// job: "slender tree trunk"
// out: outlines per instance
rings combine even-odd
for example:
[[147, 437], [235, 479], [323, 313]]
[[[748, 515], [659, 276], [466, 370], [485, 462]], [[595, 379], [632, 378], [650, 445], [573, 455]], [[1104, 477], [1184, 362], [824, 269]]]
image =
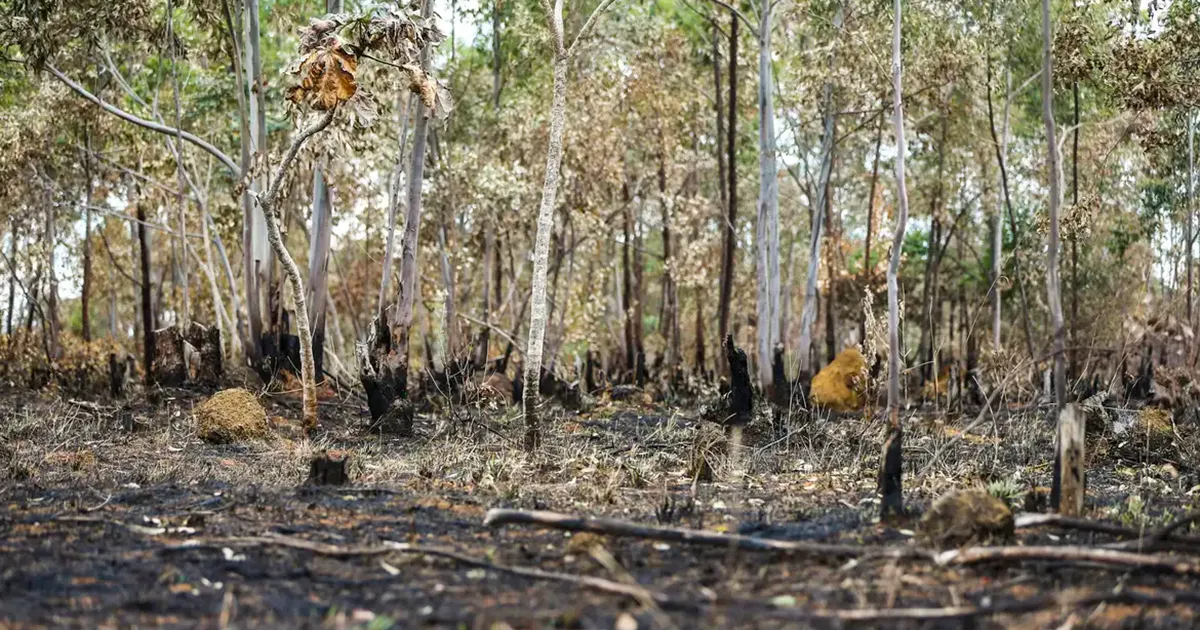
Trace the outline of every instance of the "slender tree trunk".
[[758, 288], [758, 324], [759, 380], [764, 392], [772, 391], [772, 353], [779, 340], [779, 308], [780, 290], [778, 186], [773, 98], [773, 71], [771, 60], [772, 2], [765, 2], [762, 6], [759, 29], [759, 79], [758, 94], [759, 116], [759, 149], [760, 183], [757, 220]]
[[524, 447], [531, 452], [539, 447], [541, 440], [539, 421], [539, 388], [543, 345], [547, 314], [546, 297], [546, 280], [550, 240], [553, 229], [554, 204], [557, 192], [562, 153], [562, 137], [564, 128], [567, 90], [567, 73], [569, 58], [562, 47], [562, 0], [556, 0], [550, 19], [552, 35], [560, 42], [553, 61], [553, 98], [550, 111], [551, 124], [544, 185], [537, 219], [528, 342], [524, 370], [523, 407], [525, 426]]
[[663, 308], [664, 316], [660, 321], [665, 343], [665, 367], [668, 377], [673, 380], [676, 375], [680, 360], [677, 290], [675, 284], [670, 201], [667, 197], [665, 159], [660, 153], [659, 160], [659, 201], [661, 213], [663, 248]]
[[390, 301], [388, 297], [394, 259], [394, 240], [397, 212], [402, 203], [401, 188], [405, 173], [404, 163], [410, 116], [415, 96], [408, 94], [400, 123], [399, 149], [391, 177], [389, 189], [388, 223], [385, 241], [385, 249], [377, 308], [377, 316], [383, 321], [387, 321], [385, 312], [386, 306]]
[[[548, 22], [553, 48], [553, 97], [549, 114], [550, 124], [545, 177], [538, 214], [531, 282], [529, 331], [524, 368], [523, 409], [525, 424], [524, 447], [531, 452], [541, 443], [538, 406], [540, 402], [539, 388], [545, 332], [547, 321], [546, 288], [550, 239], [553, 231], [553, 221], [562, 155], [562, 139], [565, 126], [568, 66], [574, 49], [574, 42], [569, 49], [564, 42], [562, 12], [563, 0], [555, 0], [551, 9], [548, 1], [543, 4], [549, 9]], [[611, 4], [611, 0], [604, 0], [593, 12], [576, 37], [576, 42], [585, 35], [599, 13]]]
[[91, 166], [92, 158], [91, 138], [90, 131], [85, 124], [85, 142], [84, 171], [86, 192], [85, 197], [84, 220], [85, 224], [83, 250], [83, 275], [80, 300], [81, 304], [81, 328], [82, 338], [85, 343], [91, 341], [90, 300], [92, 285], [92, 257], [91, 252], [92, 212], [94, 185]]
[[636, 348], [633, 308], [633, 297], [634, 283], [632, 275], [633, 260], [632, 247], [633, 236], [632, 231], [632, 205], [627, 183], [622, 190], [623, 215], [622, 272], [622, 298], [621, 302], [624, 319], [625, 361], [624, 370], [633, 370], [635, 366]]
[[1006, 80], [1009, 86], [1005, 104], [1005, 128], [1003, 136], [997, 134], [990, 90], [990, 55], [987, 67], [988, 67], [988, 104], [989, 126], [1000, 172], [1000, 185], [1003, 196], [1003, 200], [1014, 245], [1012, 257], [1016, 282], [1020, 298], [1027, 351], [1030, 357], [1036, 357], [1028, 308], [1028, 301], [1024, 285], [1020, 262], [1019, 249], [1020, 240], [1009, 190], [1007, 171], [1007, 127], [1009, 107], [1011, 103], [1011, 76], [1006, 68]]
[[493, 79], [492, 102], [493, 110], [499, 110], [501, 94], [503, 86], [502, 73], [502, 26], [500, 10], [501, 10], [500, 0], [493, 0], [492, 7], [492, 59]]
[[[1073, 349], [1078, 346], [1078, 296], [1079, 288], [1078, 265], [1078, 234], [1073, 232], [1070, 237], [1071, 293], [1070, 337], [1072, 349], [1069, 358], [1069, 374], [1073, 377], [1078, 375], [1077, 362], [1077, 352]], [[1078, 213], [1079, 195], [1078, 156], [1080, 127], [1079, 126], [1079, 91], [1078, 82], [1072, 83], [1073, 102], [1072, 193], [1073, 210]], [[1187, 301], [1187, 318], [1191, 321], [1191, 266], [1190, 261], [1191, 217], [1189, 213], [1185, 226], [1185, 240], [1189, 245], [1187, 264], [1188, 268]]]
[[15, 304], [15, 294], [17, 278], [16, 258], [18, 237], [15, 221], [11, 221], [10, 234], [10, 260], [13, 266], [10, 270], [8, 298], [6, 316], [6, 334], [11, 337], [13, 333], [13, 324]]
[[[250, 183], [248, 192], [243, 197], [243, 269], [249, 325], [248, 355], [255, 364], [261, 360], [263, 293], [272, 291], [274, 287], [263, 287], [264, 275], [271, 263], [267, 246], [265, 218], [262, 209], [252, 201], [252, 195], [259, 193], [265, 188], [260, 178], [254, 178]], [[265, 95], [262, 74], [258, 0], [244, 0], [246, 20], [245, 29], [246, 48], [244, 54], [247, 62], [244, 69], [248, 94], [246, 113], [245, 138], [242, 147], [242, 171], [247, 174], [255, 155], [266, 155]]]
[[316, 394], [316, 378], [312, 338], [306, 299], [304, 283], [298, 266], [284, 244], [276, 213], [281, 184], [302, 144], [314, 135], [328, 127], [336, 113], [336, 109], [330, 109], [314, 124], [300, 132], [292, 142], [276, 169], [267, 192], [258, 199], [266, 224], [268, 240], [291, 285], [297, 325], [297, 335], [300, 347], [303, 420], [306, 430], [314, 429], [318, 421], [318, 414]]
[[44, 243], [47, 249], [47, 303], [44, 321], [49, 341], [48, 358], [57, 359], [61, 357], [60, 326], [58, 307], [58, 287], [55, 252], [57, 241], [57, 210], [54, 199], [53, 190], [51, 187], [48, 201]]
[[898, 276], [903, 242], [908, 216], [908, 200], [905, 173], [906, 150], [902, 93], [901, 27], [901, 0], [894, 0], [893, 36], [892, 41], [893, 117], [896, 139], [897, 219], [887, 276], [889, 348], [888, 414], [889, 422], [888, 436], [884, 445], [879, 485], [882, 498], [881, 513], [884, 518], [892, 514], [903, 514], [902, 473], [902, 450], [903, 432], [900, 414], [900, 375], [901, 363], [899, 337], [900, 324], [898, 307], [899, 293]]
[[[419, 98], [415, 102], [413, 133], [414, 145], [412, 150], [408, 173], [406, 218], [401, 250], [400, 295], [396, 324], [391, 336], [398, 340], [400, 368], [404, 377], [403, 386], [407, 388], [407, 377], [411, 356], [411, 329], [414, 318], [414, 306], [418, 292], [419, 280], [418, 270], [419, 236], [423, 201], [422, 194], [425, 160], [428, 141], [428, 121], [424, 103]], [[429, 50], [427, 45], [421, 51], [421, 66], [424, 71], [428, 69]], [[423, 15], [428, 16], [431, 12], [431, 0], [424, 2]]]
[[[837, 317], [836, 308], [838, 296], [836, 274], [830, 272], [826, 292], [825, 305], [826, 323], [825, 328], [826, 360], [831, 362], [837, 354]], [[827, 269], [833, 270], [836, 263], [835, 256], [839, 250], [840, 238], [838, 223], [833, 213], [832, 194], [832, 182], [828, 186], [825, 194], [826, 204], [825, 214], [826, 220], [826, 232], [830, 245], [825, 254], [828, 259], [826, 263]]]
[[[734, 280], [734, 266], [736, 242], [737, 188], [736, 162], [737, 112], [737, 68], [738, 18], [732, 10], [730, 14], [731, 21], [729, 41], [729, 85], [728, 122], [726, 149], [726, 155], [728, 204], [722, 255], [722, 265], [718, 311], [718, 339], [725, 339], [729, 331], [731, 299]], [[718, 366], [721, 373], [727, 372], [728, 368], [723, 353], [718, 353]]]
[[817, 311], [817, 282], [819, 275], [825, 213], [834, 157], [836, 129], [836, 118], [834, 94], [834, 75], [836, 59], [836, 44], [843, 19], [843, 6], [839, 1], [834, 18], [834, 40], [829, 54], [826, 80], [823, 89], [823, 131], [821, 153], [821, 168], [817, 185], [817, 199], [813, 206], [811, 228], [808, 269], [805, 288], [805, 299], [801, 314], [799, 356], [799, 377], [802, 384], [808, 383], [813, 375], [812, 354], [812, 340]]
[[[174, 155], [176, 163], [177, 187], [176, 203], [178, 208], [180, 255], [178, 259], [181, 278], [182, 301], [181, 317], [178, 321], [180, 334], [186, 334], [190, 322], [190, 296], [186, 212], [186, 202], [184, 196], [187, 183], [184, 172], [182, 131], [181, 126], [181, 105], [179, 95], [179, 84], [177, 62], [177, 53], [174, 43], [174, 0], [168, 0], [167, 15], [168, 46], [170, 51], [172, 88], [176, 133], [174, 144]], [[185, 353], [183, 358], [186, 366], [189, 360]]]
[[154, 330], [154, 317], [152, 305], [151, 257], [146, 226], [146, 213], [143, 204], [140, 199], [135, 202], [137, 222], [136, 227], [139, 246], [139, 254], [141, 273], [141, 324], [143, 340], [143, 366], [147, 385], [152, 384], [152, 367], [155, 353]]
[[[879, 120], [877, 130], [869, 195], [862, 275], [861, 282], [865, 290], [870, 290], [871, 282], [871, 273], [874, 268], [871, 262], [871, 249], [874, 236], [873, 234], [875, 219], [875, 206], [879, 167], [879, 161], [885, 118], [883, 97], [881, 97]], [[860, 343], [866, 344], [867, 324], [864, 312], [864, 319], [860, 322], [859, 333]], [[868, 357], [868, 362], [872, 361], [874, 357]]]
[[[333, 202], [333, 194], [325, 178], [325, 172], [328, 156], [323, 156], [320, 164], [316, 165], [313, 171], [313, 201], [310, 234], [308, 281], [307, 286], [307, 314], [312, 326], [314, 357], [323, 356], [326, 320], [326, 309], [328, 298], [328, 272], [331, 237]], [[321, 379], [322, 374], [317, 373], [316, 378]], [[330, 12], [341, 12], [332, 8]]]
[[1194, 231], [1193, 227], [1194, 215], [1194, 141], [1195, 126], [1193, 110], [1189, 110], [1186, 115], [1188, 151], [1188, 164], [1186, 176], [1186, 222], [1188, 229], [1186, 241], [1187, 245], [1186, 261], [1187, 269], [1187, 315], [1189, 326], [1194, 325], [1193, 310], [1193, 267]]
[[1053, 107], [1053, 71], [1052, 28], [1050, 13], [1050, 0], [1042, 0], [1043, 69], [1042, 82], [1043, 117], [1045, 125], [1048, 154], [1049, 205], [1049, 231], [1047, 247], [1047, 281], [1048, 302], [1054, 339], [1054, 370], [1056, 406], [1060, 412], [1066, 401], [1065, 346], [1063, 317], [1059, 276], [1059, 219], [1062, 200], [1062, 172]]
[[922, 383], [929, 381], [931, 377], [935, 383], [935, 391], [938, 375], [937, 362], [938, 332], [941, 326], [941, 302], [939, 288], [938, 264], [941, 258], [942, 228], [941, 216], [944, 206], [944, 189], [943, 185], [945, 148], [949, 114], [948, 107], [942, 117], [940, 135], [938, 142], [937, 175], [935, 181], [935, 191], [931, 198], [930, 214], [931, 220], [926, 257], [926, 264], [922, 294], [922, 312], [926, 318], [926, 325], [922, 327], [919, 345], [919, 355], [921, 359], [921, 369]]

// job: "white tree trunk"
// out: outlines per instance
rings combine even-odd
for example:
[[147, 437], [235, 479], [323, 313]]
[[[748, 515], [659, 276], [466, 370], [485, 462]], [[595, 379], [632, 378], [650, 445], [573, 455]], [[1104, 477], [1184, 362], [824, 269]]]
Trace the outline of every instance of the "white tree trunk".
[[780, 279], [778, 187], [775, 131], [773, 73], [771, 53], [772, 4], [764, 1], [759, 28], [759, 80], [758, 93], [760, 126], [759, 137], [760, 185], [756, 231], [758, 282], [758, 372], [761, 385], [765, 391], [772, 387], [772, 353], [779, 340], [780, 328]]
[[[562, 139], [565, 123], [568, 57], [563, 51], [555, 55], [553, 73], [553, 98], [550, 111], [550, 133], [545, 175], [541, 202], [539, 207], [533, 264], [532, 289], [528, 341], [524, 367], [523, 410], [526, 428], [524, 443], [527, 450], [536, 450], [541, 440], [538, 413], [540, 376], [547, 315], [546, 288], [550, 239], [553, 231], [554, 208], [558, 184], [562, 153]], [[551, 17], [552, 28], [561, 33], [561, 0], [557, 0], [554, 13]]]
[[817, 290], [826, 210], [829, 203], [827, 196], [830, 191], [829, 183], [832, 173], [835, 127], [835, 118], [833, 92], [833, 77], [837, 37], [843, 21], [843, 7], [839, 2], [834, 19], [835, 38], [831, 47], [828, 65], [828, 78], [823, 87], [823, 132], [821, 150], [821, 163], [814, 205], [811, 214], [812, 222], [810, 236], [809, 259], [800, 324], [799, 371], [803, 377], [811, 377], [812, 368], [811, 353], [813, 330], [817, 313]]
[[882, 511], [885, 516], [891, 511], [898, 513], [902, 511], [902, 482], [901, 471], [902, 435], [900, 390], [901, 354], [899, 341], [898, 276], [903, 243], [908, 216], [908, 199], [905, 175], [906, 148], [902, 91], [901, 28], [901, 0], [895, 0], [892, 49], [893, 96], [893, 118], [896, 141], [897, 217], [889, 266], [887, 272], [889, 361], [887, 398], [889, 422], [889, 436], [884, 447], [883, 467], [880, 476], [882, 499]]
[[1066, 394], [1064, 345], [1064, 326], [1059, 275], [1059, 254], [1060, 234], [1059, 217], [1062, 200], [1062, 171], [1053, 108], [1053, 77], [1052, 26], [1050, 22], [1050, 0], [1042, 0], [1042, 27], [1044, 54], [1042, 81], [1043, 114], [1048, 152], [1049, 197], [1048, 201], [1049, 229], [1047, 248], [1047, 269], [1046, 273], [1047, 293], [1053, 333], [1055, 394], [1057, 409], [1061, 410], [1065, 402]]
[[[1003, 171], [999, 170], [997, 174], [997, 184], [998, 190], [995, 214], [993, 218], [992, 266], [993, 280], [998, 285], [993, 288], [993, 346], [998, 352], [1002, 347], [1001, 331], [1002, 313], [1002, 296], [998, 283], [1002, 272], [1003, 238], [1004, 187], [1005, 185]], [[1006, 163], [1012, 93], [1012, 80], [1011, 69], [1006, 62], [1005, 73], [1006, 97], [1002, 117], [999, 152], [1001, 161]]]

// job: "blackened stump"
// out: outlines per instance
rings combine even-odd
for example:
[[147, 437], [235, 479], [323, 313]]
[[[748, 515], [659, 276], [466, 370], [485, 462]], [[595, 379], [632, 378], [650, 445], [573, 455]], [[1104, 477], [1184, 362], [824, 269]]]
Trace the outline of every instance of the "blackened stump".
[[312, 458], [307, 483], [313, 485], [344, 485], [350, 482], [348, 467], [349, 456], [344, 453], [326, 451]]
[[882, 490], [881, 505], [881, 519], [885, 521], [891, 516], [903, 517], [904, 513], [902, 489], [902, 450], [903, 432], [899, 420], [899, 410], [892, 410], [893, 417], [889, 427], [889, 434], [883, 446], [883, 463], [880, 473], [879, 486]]
[[736, 346], [731, 335], [726, 335], [724, 342], [725, 355], [729, 365], [731, 376], [726, 423], [731, 424], [744, 425], [750, 422], [753, 410], [753, 391], [745, 352]]

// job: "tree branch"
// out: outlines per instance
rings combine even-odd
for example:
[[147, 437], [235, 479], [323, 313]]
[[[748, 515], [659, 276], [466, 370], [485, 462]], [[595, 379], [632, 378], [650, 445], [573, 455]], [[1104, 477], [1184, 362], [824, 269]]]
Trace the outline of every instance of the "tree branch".
[[735, 14], [746, 26], [755, 37], [757, 39], [761, 39], [760, 35], [754, 23], [751, 21], [742, 13], [732, 5], [724, 0], [709, 0], [720, 6], [725, 8]]
[[51, 64], [44, 66], [61, 82], [81, 96], [102, 108], [109, 113], [128, 122], [147, 129], [171, 136], [178, 136], [202, 149], [217, 158], [231, 173], [236, 175], [239, 171], [237, 164], [226, 154], [210, 143], [188, 132], [149, 121], [104, 102], [79, 84], [69, 78]]
[[599, 15], [605, 11], [616, 0], [603, 0], [590, 15], [575, 37], [570, 45], [566, 50], [568, 56], [572, 55], [580, 41], [587, 36], [594, 26]]

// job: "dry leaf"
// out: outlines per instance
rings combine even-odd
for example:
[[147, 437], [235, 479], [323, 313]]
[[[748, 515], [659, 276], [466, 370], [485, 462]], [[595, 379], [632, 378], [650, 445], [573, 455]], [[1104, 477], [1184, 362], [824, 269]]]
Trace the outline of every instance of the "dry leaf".
[[332, 48], [314, 51], [308, 54], [300, 64], [298, 72], [302, 78], [300, 84], [289, 89], [288, 99], [298, 104], [308, 100], [316, 110], [329, 110], [353, 97], [357, 91], [356, 75], [357, 69], [357, 58], [335, 44]]

